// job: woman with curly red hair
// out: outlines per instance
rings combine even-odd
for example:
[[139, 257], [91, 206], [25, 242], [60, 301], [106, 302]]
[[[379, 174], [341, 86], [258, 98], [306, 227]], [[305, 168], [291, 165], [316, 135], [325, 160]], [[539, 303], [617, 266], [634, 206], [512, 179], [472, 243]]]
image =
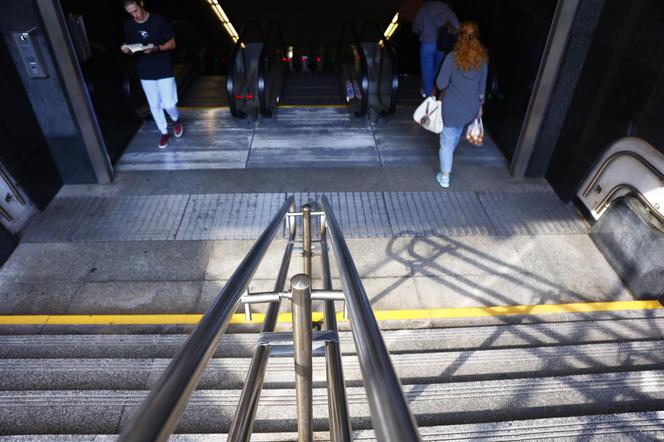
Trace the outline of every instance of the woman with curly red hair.
[[460, 24], [458, 38], [453, 51], [446, 57], [436, 80], [437, 89], [445, 92], [442, 109], [444, 129], [440, 135], [440, 148], [439, 153], [440, 171], [435, 177], [442, 188], [450, 187], [450, 174], [452, 169], [453, 155], [465, 126], [477, 117], [481, 115], [486, 85], [488, 57], [486, 50], [479, 40], [479, 26], [473, 22], [464, 22]]

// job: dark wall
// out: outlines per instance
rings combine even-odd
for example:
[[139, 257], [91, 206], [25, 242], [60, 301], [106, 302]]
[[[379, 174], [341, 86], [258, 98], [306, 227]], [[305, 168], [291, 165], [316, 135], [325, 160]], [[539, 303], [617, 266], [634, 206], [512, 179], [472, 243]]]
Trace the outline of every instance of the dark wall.
[[[60, 175], [65, 182], [73, 184], [86, 183], [93, 183], [97, 181], [70, 103], [62, 85], [60, 74], [51, 55], [51, 47], [43, 31], [43, 27], [33, 1], [23, 0], [4, 0], [2, 6], [3, 14], [0, 14], [0, 32], [12, 59], [10, 66], [16, 65], [21, 68], [15, 70], [18, 74], [29, 99], [36, 119], [45, 138]], [[35, 40], [44, 57], [44, 64], [49, 74], [48, 78], [38, 79], [29, 78], [24, 70], [17, 51], [14, 47], [11, 32], [26, 31], [36, 27]]]
[[540, 177], [545, 176], [562, 129], [582, 70], [592, 42], [596, 27], [602, 12], [605, 0], [581, 0], [571, 27], [567, 43], [536, 142], [536, 146], [526, 173], [530, 177]]
[[0, 63], [3, 67], [0, 71], [0, 95], [8, 105], [0, 107], [0, 158], [6, 170], [26, 192], [38, 208], [43, 209], [58, 191], [62, 185], [56, 166], [49, 151], [48, 146], [40, 128], [21, 80], [16, 70], [4, 41], [0, 39]]
[[628, 135], [641, 137], [664, 153], [664, 127], [661, 122], [664, 112], [664, 2], [657, 0], [633, 0], [627, 9], [624, 2], [619, 0], [606, 0], [591, 45], [588, 55], [580, 76], [546, 176], [560, 196], [566, 199], [571, 198], [598, 157], [613, 141]]

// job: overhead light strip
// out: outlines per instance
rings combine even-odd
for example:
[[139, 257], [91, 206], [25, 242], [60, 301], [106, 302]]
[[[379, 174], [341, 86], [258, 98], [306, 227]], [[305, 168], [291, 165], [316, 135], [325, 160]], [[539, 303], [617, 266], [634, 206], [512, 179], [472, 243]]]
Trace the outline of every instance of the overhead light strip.
[[239, 36], [232, 24], [223, 10], [217, 0], [208, 0], [208, 3], [215, 13], [224, 27], [226, 31], [229, 35], [235, 44], [239, 40]]
[[398, 21], [399, 15], [399, 13], [397, 12], [388, 26], [384, 34], [384, 36], [386, 40], [390, 38], [394, 33], [397, 29], [399, 25]]

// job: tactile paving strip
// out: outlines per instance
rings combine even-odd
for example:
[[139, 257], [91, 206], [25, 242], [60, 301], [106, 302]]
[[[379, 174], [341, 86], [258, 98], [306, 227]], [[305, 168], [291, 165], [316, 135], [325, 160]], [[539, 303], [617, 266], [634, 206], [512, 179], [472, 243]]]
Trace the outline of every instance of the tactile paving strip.
[[273, 194], [227, 194], [191, 195], [187, 209], [176, 237], [179, 240], [219, 240], [242, 239], [256, 239], [262, 232], [283, 203], [284, 199], [283, 194], [275, 193]]
[[109, 198], [59, 198], [28, 227], [23, 240], [27, 242], [108, 241], [173, 240], [179, 227], [189, 196], [185, 195], [159, 195], [155, 196], [133, 196]]
[[[351, 238], [422, 236], [548, 235], [565, 234], [584, 234], [588, 232], [588, 226], [571, 204], [562, 203], [552, 191], [490, 192], [452, 191], [448, 192], [346, 192], [326, 193], [338, 222], [345, 236]], [[38, 216], [27, 229], [22, 240], [28, 242], [175, 240], [252, 240], [257, 238], [288, 196], [282, 193], [259, 194], [225, 194], [169, 195], [113, 197], [57, 198], [46, 211]], [[314, 211], [320, 210], [321, 193], [296, 193], [294, 197], [299, 211], [304, 203], [310, 202]], [[317, 235], [320, 227], [319, 220], [315, 217], [312, 221], [312, 232]], [[284, 227], [280, 235], [287, 235]], [[302, 222], [298, 219], [298, 232]]]
[[538, 191], [529, 191], [527, 192], [477, 192], [478, 196], [491, 223], [496, 235], [541, 235], [564, 234], [576, 234], [587, 233], [587, 225], [573, 207], [569, 204], [565, 204], [552, 192]]

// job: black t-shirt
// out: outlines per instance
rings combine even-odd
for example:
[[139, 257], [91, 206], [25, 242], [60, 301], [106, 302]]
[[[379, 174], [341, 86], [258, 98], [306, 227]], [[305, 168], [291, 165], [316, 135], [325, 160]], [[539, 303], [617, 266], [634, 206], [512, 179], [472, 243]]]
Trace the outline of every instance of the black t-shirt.
[[[124, 27], [125, 43], [130, 44], [138, 43], [160, 45], [175, 37], [174, 32], [164, 17], [150, 12], [148, 19], [143, 23], [138, 23], [132, 18], [126, 22]], [[140, 79], [151, 80], [166, 78], [174, 76], [170, 55], [166, 52], [156, 51], [149, 54], [141, 52], [136, 52], [136, 63], [138, 74]]]

